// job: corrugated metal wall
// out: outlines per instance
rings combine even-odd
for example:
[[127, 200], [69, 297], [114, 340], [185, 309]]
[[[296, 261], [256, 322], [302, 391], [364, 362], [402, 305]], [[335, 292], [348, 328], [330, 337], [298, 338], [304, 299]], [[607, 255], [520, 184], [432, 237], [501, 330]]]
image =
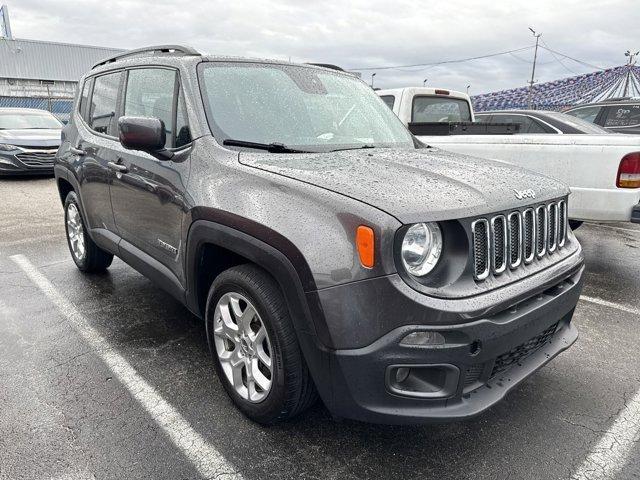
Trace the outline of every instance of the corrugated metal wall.
[[[122, 50], [106, 48], [18, 39], [11, 40], [0, 37], [0, 108], [7, 107], [36, 108], [50, 111], [63, 122], [68, 121], [77, 82], [81, 76], [99, 61], [107, 57], [120, 53]], [[45, 85], [40, 81], [46, 81]]]
[[106, 48], [18, 39], [12, 40], [0, 39], [0, 78], [76, 81], [97, 62], [109, 56], [117, 54], [123, 50]]

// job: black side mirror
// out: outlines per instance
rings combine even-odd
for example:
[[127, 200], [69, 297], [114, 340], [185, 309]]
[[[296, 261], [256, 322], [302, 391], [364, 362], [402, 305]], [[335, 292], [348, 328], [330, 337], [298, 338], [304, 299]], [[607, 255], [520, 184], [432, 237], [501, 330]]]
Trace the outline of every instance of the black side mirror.
[[123, 116], [119, 118], [118, 122], [119, 138], [121, 144], [127, 149], [144, 151], [155, 155], [159, 154], [164, 157], [166, 137], [164, 122], [158, 118], [144, 117]]

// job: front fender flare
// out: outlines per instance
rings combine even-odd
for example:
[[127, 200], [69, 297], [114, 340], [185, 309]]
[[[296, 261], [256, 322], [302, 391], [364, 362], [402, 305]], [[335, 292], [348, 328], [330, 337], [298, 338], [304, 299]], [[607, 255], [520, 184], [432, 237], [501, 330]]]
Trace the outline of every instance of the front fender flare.
[[271, 274], [278, 283], [282, 291], [294, 321], [294, 325], [297, 331], [316, 334], [315, 327], [308, 308], [304, 291], [299, 272], [287, 256], [278, 249], [260, 239], [234, 228], [208, 220], [196, 220], [191, 226], [188, 233], [185, 262], [186, 270], [187, 292], [186, 299], [188, 308], [200, 317], [204, 316], [198, 297], [199, 287], [197, 283], [198, 260], [203, 246], [209, 244], [225, 248], [243, 257], [261, 267]]
[[330, 374], [330, 358], [327, 353], [327, 348], [319, 339], [300, 276], [293, 264], [282, 252], [264, 241], [234, 228], [207, 220], [198, 220], [193, 223], [188, 232], [185, 262], [187, 283], [186, 300], [188, 308], [203, 319], [204, 313], [198, 301], [197, 269], [201, 251], [204, 245], [211, 244], [224, 248], [244, 257], [267, 271], [279, 284], [289, 310], [301, 349], [319, 393], [325, 402], [329, 403], [333, 397]]

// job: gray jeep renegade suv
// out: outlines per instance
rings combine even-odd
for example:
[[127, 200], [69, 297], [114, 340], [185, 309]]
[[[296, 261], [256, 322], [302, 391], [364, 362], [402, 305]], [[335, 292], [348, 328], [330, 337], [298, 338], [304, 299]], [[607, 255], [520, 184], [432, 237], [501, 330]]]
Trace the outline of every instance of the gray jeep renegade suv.
[[509, 165], [447, 153], [418, 143], [367, 84], [337, 69], [272, 61], [203, 56], [187, 47], [165, 46], [132, 51], [99, 63], [80, 80], [78, 97], [56, 159], [55, 168], [72, 258], [82, 272], [106, 270], [115, 255], [154, 281], [204, 320], [217, 376], [239, 409], [257, 422], [270, 423], [289, 418], [311, 405], [318, 395], [336, 416], [386, 423], [414, 423], [465, 418], [480, 413], [500, 400], [508, 391], [575, 341], [578, 334], [570, 322], [582, 285], [583, 259], [580, 246], [567, 225], [567, 188], [553, 180]]

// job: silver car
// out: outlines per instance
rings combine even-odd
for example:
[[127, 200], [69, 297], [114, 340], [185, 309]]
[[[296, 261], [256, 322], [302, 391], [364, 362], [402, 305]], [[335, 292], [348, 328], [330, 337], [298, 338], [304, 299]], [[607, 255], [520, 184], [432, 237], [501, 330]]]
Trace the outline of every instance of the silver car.
[[52, 174], [54, 156], [61, 143], [61, 132], [63, 125], [49, 112], [37, 109], [17, 108], [0, 108], [0, 176], [11, 175], [38, 174]]

